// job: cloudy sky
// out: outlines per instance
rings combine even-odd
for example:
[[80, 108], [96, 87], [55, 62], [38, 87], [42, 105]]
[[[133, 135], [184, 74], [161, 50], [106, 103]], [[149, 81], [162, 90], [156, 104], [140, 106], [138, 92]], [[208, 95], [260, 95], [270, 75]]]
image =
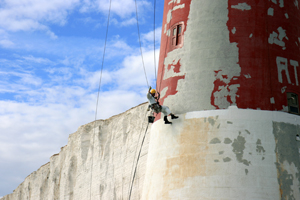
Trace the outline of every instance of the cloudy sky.
[[[0, 0], [0, 175], [0, 197], [10, 193], [31, 173], [49, 161], [50, 156], [59, 152], [61, 147], [67, 144], [68, 135], [76, 131], [79, 126], [94, 121], [98, 86], [104, 46], [109, 4], [109, 0]], [[138, 39], [134, 0], [112, 0], [111, 14], [100, 96], [97, 119], [105, 119], [117, 114], [146, 101], [147, 84], [144, 74]], [[137, 0], [139, 21], [144, 58], [149, 84], [154, 85], [154, 20], [154, 0]], [[156, 58], [158, 62], [163, 6], [163, 1], [157, 1], [155, 26], [156, 40]]]

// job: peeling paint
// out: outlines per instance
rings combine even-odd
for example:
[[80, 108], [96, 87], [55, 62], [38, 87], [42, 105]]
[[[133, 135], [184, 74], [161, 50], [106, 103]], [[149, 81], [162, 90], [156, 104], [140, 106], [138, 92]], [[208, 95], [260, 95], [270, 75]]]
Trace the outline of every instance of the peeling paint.
[[[283, 8], [284, 6], [284, 0], [278, 0], [279, 4], [279, 7]], [[270, 0], [275, 4], [277, 4], [277, 0]]]
[[220, 155], [224, 154], [224, 151], [219, 151], [219, 155]]
[[225, 144], [228, 144], [232, 143], [232, 140], [229, 138], [225, 138], [224, 141]]
[[231, 160], [231, 158], [227, 157], [225, 158], [223, 158], [223, 162], [230, 162]]
[[210, 117], [209, 116], [208, 121], [211, 125], [212, 126], [214, 126], [215, 122], [216, 121], [212, 118]]
[[233, 29], [231, 31], [234, 35], [236, 32], [236, 28], [234, 26]]
[[211, 140], [210, 143], [210, 144], [214, 144], [221, 143], [221, 142], [219, 138], [215, 138]]
[[172, 12], [178, 9], [183, 9], [185, 6], [185, 4], [183, 4], [175, 6], [173, 9], [170, 9], [167, 15], [167, 23], [171, 23], [170, 22], [172, 18]]
[[232, 5], [231, 8], [242, 10], [242, 11], [247, 10], [251, 10], [251, 6], [246, 3], [240, 3], [237, 5]]
[[279, 0], [279, 5], [281, 8], [284, 7], [284, 0]]
[[160, 96], [160, 98], [163, 98], [165, 96], [168, 89], [168, 87], [166, 87], [161, 91]]
[[277, 0], [270, 0], [274, 3], [277, 4]]
[[238, 97], [237, 93], [240, 86], [240, 84], [234, 84], [234, 81], [238, 79], [236, 79], [240, 74], [240, 70], [239, 72], [235, 74], [231, 73], [227, 74], [222, 70], [217, 70], [219, 71], [215, 71], [215, 75], [216, 79], [214, 82], [215, 87], [212, 93], [211, 103], [217, 108], [227, 108], [232, 105], [236, 105], [236, 98]]
[[259, 138], [256, 143], [256, 152], [259, 153], [265, 153], [266, 152], [263, 146], [262, 145], [261, 141]]
[[275, 100], [274, 97], [271, 97], [270, 99], [270, 103], [273, 104], [275, 104]]
[[[168, 5], [169, 5], [176, 2], [176, 0], [173, 0], [169, 1]], [[181, 1], [182, 0], [177, 0], [177, 4], [179, 4]]]
[[288, 38], [286, 34], [286, 30], [285, 30], [281, 27], [280, 27], [277, 29], [278, 33], [274, 31], [270, 35], [268, 39], [269, 44], [275, 44], [279, 46], [283, 47], [284, 50], [285, 47], [285, 42], [282, 40], [284, 39], [288, 40]]
[[248, 171], [249, 173], [248, 169], [245, 169], [245, 174], [248, 175]]
[[269, 8], [268, 11], [268, 15], [273, 16], [274, 14], [274, 9], [273, 8]]
[[244, 75], [247, 79], [251, 78], [251, 75], [249, 74], [244, 74]]
[[285, 93], [287, 86], [285, 86], [281, 88], [281, 93]]
[[288, 20], [289, 17], [287, 13], [285, 13], [285, 16]]
[[231, 146], [233, 147], [233, 151], [236, 155], [237, 161], [244, 164], [244, 165], [248, 166], [252, 163], [251, 162], [245, 159], [243, 159], [243, 155], [245, 147], [246, 140], [245, 139], [243, 136], [239, 135], [235, 140], [234, 138], [234, 141]]
[[288, 106], [284, 106], [283, 104], [282, 109], [283, 110], [281, 111], [288, 112]]
[[227, 121], [227, 124], [233, 124], [233, 122], [229, 121]]

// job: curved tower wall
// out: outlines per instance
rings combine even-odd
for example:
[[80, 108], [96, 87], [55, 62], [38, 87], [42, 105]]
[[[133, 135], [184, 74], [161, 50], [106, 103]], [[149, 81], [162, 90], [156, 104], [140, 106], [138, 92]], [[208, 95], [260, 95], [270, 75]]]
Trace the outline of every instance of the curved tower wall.
[[[299, 4], [297, 0], [171, 0], [165, 2], [157, 88], [161, 95], [161, 103], [170, 107], [172, 112], [179, 115], [179, 119], [172, 120], [173, 125], [165, 125], [162, 120], [157, 120], [152, 126], [145, 179], [142, 199], [206, 199], [210, 200], [219, 199], [245, 200], [262, 199], [278, 200], [285, 199], [300, 199], [300, 142], [295, 138], [300, 132], [300, 116], [289, 113], [288, 101], [298, 102], [296, 98], [288, 100], [288, 92], [300, 95], [298, 76], [300, 72], [299, 65], [300, 59]], [[174, 28], [178, 28], [182, 30], [175, 32]]]
[[[157, 87], [161, 94], [161, 102], [167, 105], [176, 113], [183, 113], [198, 110], [226, 109], [231, 105], [236, 105], [241, 108], [288, 111], [287, 102], [287, 92], [299, 93], [300, 34], [299, 27], [300, 22], [299, 18], [300, 14], [298, 1], [274, 0], [216, 0], [212, 1], [202, 0], [175, 0], [165, 2]], [[176, 48], [172, 48], [172, 27], [179, 22], [183, 23], [182, 34], [182, 44]]]

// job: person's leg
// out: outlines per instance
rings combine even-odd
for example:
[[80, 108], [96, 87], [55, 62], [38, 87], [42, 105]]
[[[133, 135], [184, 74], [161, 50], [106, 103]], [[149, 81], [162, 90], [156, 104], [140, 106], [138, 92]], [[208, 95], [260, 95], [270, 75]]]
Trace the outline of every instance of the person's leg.
[[172, 124], [172, 122], [168, 121], [167, 116], [164, 116], [164, 120], [165, 124]]
[[179, 117], [177, 116], [176, 116], [172, 113], [171, 113], [170, 109], [166, 106], [162, 106], [162, 110], [163, 114], [167, 116], [170, 115], [171, 115], [171, 119], [176, 119]]
[[164, 115], [164, 118], [165, 124], [172, 124], [172, 122], [168, 121], [168, 120], [167, 116], [171, 114], [171, 113], [170, 109], [166, 106], [161, 106], [161, 111]]
[[162, 104], [161, 108], [161, 112], [166, 116], [170, 115], [171, 113], [170, 109], [166, 106], [163, 106]]
[[171, 114], [171, 119], [177, 119], [178, 117], [179, 116], [175, 116], [175, 115], [171, 113], [170, 116]]

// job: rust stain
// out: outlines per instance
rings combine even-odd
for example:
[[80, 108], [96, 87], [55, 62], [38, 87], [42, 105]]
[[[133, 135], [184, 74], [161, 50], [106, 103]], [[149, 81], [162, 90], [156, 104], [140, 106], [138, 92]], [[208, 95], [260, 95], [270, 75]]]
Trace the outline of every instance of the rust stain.
[[178, 156], [167, 159], [166, 165], [166, 170], [164, 174], [164, 182], [163, 191], [164, 191], [162, 199], [170, 199], [169, 195], [169, 191], [177, 189], [183, 188], [185, 180], [190, 177], [201, 176], [206, 176], [207, 171], [205, 162], [207, 149], [208, 149], [208, 136], [207, 132], [211, 127], [210, 123], [201, 118], [202, 119], [193, 119], [185, 120], [184, 126], [181, 133], [178, 137], [179, 151]]

